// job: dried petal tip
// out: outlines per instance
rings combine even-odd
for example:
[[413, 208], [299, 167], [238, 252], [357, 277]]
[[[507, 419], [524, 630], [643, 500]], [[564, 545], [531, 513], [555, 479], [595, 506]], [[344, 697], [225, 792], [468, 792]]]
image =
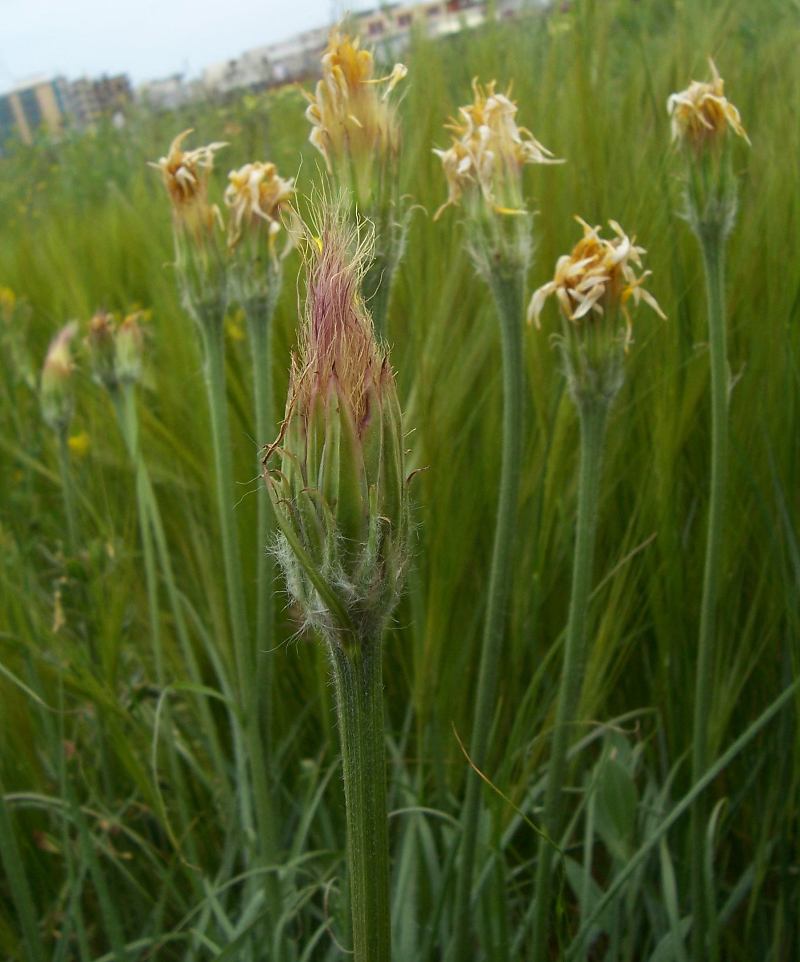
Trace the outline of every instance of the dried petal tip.
[[294, 190], [294, 180], [281, 178], [274, 163], [253, 162], [246, 164], [237, 170], [231, 170], [228, 176], [229, 183], [224, 195], [224, 200], [231, 212], [229, 231], [229, 247], [235, 247], [247, 229], [257, 230], [261, 227], [266, 230], [271, 242], [281, 228], [281, 211], [288, 203]]
[[477, 189], [490, 209], [499, 214], [516, 214], [524, 212], [521, 189], [521, 170], [525, 164], [556, 164], [564, 162], [540, 143], [528, 129], [516, 125], [517, 104], [509, 98], [510, 89], [504, 94], [495, 92], [496, 80], [483, 87], [476, 78], [473, 82], [473, 103], [460, 107], [458, 118], [450, 121], [446, 126], [453, 134], [451, 147], [446, 150], [435, 149], [434, 153], [441, 159], [449, 190], [448, 200], [436, 213], [437, 218], [447, 206], [458, 203], [464, 193], [472, 189]]
[[739, 111], [724, 95], [724, 82], [718, 72], [713, 60], [708, 58], [712, 76], [709, 82], [692, 81], [686, 90], [672, 94], [667, 101], [667, 110], [670, 116], [673, 141], [685, 144], [697, 150], [720, 141], [729, 128], [750, 144], [749, 138], [741, 122]]
[[156, 163], [150, 162], [150, 166], [160, 170], [165, 187], [171, 200], [176, 221], [194, 231], [210, 229], [218, 215], [217, 209], [208, 205], [208, 182], [213, 168], [214, 152], [228, 145], [223, 142], [216, 142], [187, 151], [183, 151], [182, 144], [193, 129], [187, 129], [174, 138], [166, 155]]
[[585, 319], [598, 318], [617, 309], [621, 310], [626, 323], [626, 343], [630, 342], [631, 322], [629, 302], [637, 307], [642, 300], [661, 317], [666, 317], [654, 297], [642, 285], [651, 272], [645, 271], [637, 275], [635, 268], [642, 268], [641, 257], [647, 251], [635, 244], [635, 237], [628, 237], [616, 221], [610, 220], [609, 224], [615, 236], [610, 239], [600, 237], [600, 226], [592, 227], [580, 218], [576, 218], [583, 228], [583, 235], [569, 255], [563, 255], [558, 259], [553, 279], [535, 291], [528, 308], [528, 322], [534, 321], [538, 328], [544, 303], [550, 295], [556, 295], [563, 317], [570, 322], [576, 323]]

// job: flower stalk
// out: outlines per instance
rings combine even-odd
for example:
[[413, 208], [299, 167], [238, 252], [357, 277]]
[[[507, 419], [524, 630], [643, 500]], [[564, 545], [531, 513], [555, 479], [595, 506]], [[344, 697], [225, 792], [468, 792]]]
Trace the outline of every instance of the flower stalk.
[[364, 238], [340, 206], [324, 210], [320, 229], [307, 237], [308, 300], [298, 355], [293, 360], [285, 417], [278, 438], [264, 458], [264, 474], [280, 531], [277, 550], [290, 595], [325, 645], [332, 671], [340, 733], [347, 818], [347, 862], [351, 903], [353, 954], [356, 962], [389, 962], [391, 951], [389, 904], [389, 862], [383, 710], [382, 660], [383, 636], [401, 591], [406, 563], [409, 524], [407, 490], [403, 465], [402, 424], [393, 371], [378, 341], [359, 290], [371, 251], [371, 237]]
[[[728, 443], [728, 400], [729, 388], [724, 290], [725, 246], [734, 224], [737, 205], [737, 184], [732, 172], [731, 133], [750, 143], [737, 109], [724, 95], [724, 83], [713, 61], [709, 61], [712, 78], [707, 82], [693, 81], [686, 90], [670, 95], [667, 105], [673, 136], [686, 164], [686, 217], [701, 247], [706, 284], [711, 388], [711, 477], [696, 672], [692, 751], [692, 782], [697, 785], [710, 765], [709, 718], [712, 706], [718, 600], [723, 551]], [[692, 958], [696, 962], [715, 956], [717, 947], [707, 941], [712, 928], [708, 920], [715, 910], [712, 896], [707, 892], [706, 869], [708, 802], [701, 794], [691, 808], [691, 836]]]
[[[508, 617], [515, 527], [520, 484], [523, 429], [524, 362], [523, 345], [524, 288], [532, 253], [530, 215], [524, 204], [522, 174], [524, 165], [560, 163], [527, 129], [516, 126], [517, 105], [505, 94], [496, 93], [494, 81], [485, 87], [473, 81], [473, 103], [459, 108], [459, 117], [447, 125], [452, 134], [450, 148], [434, 151], [441, 161], [448, 184], [448, 201], [436, 212], [437, 219], [449, 205], [463, 204], [468, 245], [475, 267], [492, 294], [500, 328], [503, 388], [502, 454], [495, 533], [489, 576], [486, 611], [479, 663], [474, 720], [469, 743], [470, 762], [480, 770], [485, 766], [496, 701], [498, 671]], [[448, 957], [457, 962], [471, 958], [472, 891], [482, 797], [482, 782], [472, 773], [467, 778], [455, 899], [454, 936]]]
[[644, 301], [663, 318], [658, 302], [641, 286], [650, 272], [635, 273], [645, 252], [613, 221], [609, 222], [616, 237], [610, 240], [600, 237], [600, 227], [592, 227], [578, 219], [585, 232], [570, 254], [558, 259], [554, 279], [537, 290], [530, 301], [529, 318], [537, 323], [546, 299], [553, 294], [561, 307], [562, 333], [559, 342], [570, 394], [577, 408], [580, 427], [580, 461], [576, 529], [569, 612], [542, 818], [544, 833], [540, 836], [535, 883], [532, 961], [541, 962], [548, 958], [547, 943], [554, 847], [559, 847], [565, 819], [562, 793], [569, 776], [567, 760], [571, 727], [577, 719], [587, 647], [589, 605], [597, 527], [602, 463], [608, 414], [623, 383], [625, 353], [632, 337], [629, 305]]

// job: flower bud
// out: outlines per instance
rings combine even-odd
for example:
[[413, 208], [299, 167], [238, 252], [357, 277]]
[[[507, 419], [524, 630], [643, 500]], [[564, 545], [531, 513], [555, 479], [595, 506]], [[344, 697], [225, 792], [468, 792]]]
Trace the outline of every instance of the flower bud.
[[345, 644], [381, 631], [398, 600], [407, 553], [408, 505], [403, 460], [401, 416], [394, 375], [387, 357], [376, 342], [371, 319], [358, 290], [371, 250], [371, 243], [359, 242], [357, 231], [348, 234], [335, 210], [326, 214], [319, 241], [309, 243], [307, 307], [297, 356], [293, 358], [286, 412], [279, 438], [266, 453], [264, 472], [282, 533], [278, 551], [290, 591], [303, 610], [308, 623]]
[[94, 379], [108, 390], [112, 391], [118, 386], [115, 358], [115, 323], [113, 315], [104, 311], [99, 311], [90, 319], [86, 341]]
[[528, 319], [538, 326], [542, 309], [548, 297], [555, 294], [560, 307], [564, 333], [560, 341], [571, 392], [577, 403], [592, 402], [610, 404], [622, 385], [624, 353], [631, 341], [632, 323], [630, 305], [637, 307], [642, 300], [661, 317], [666, 318], [654, 297], [642, 285], [651, 272], [646, 270], [637, 275], [635, 268], [642, 268], [641, 256], [647, 252], [635, 244], [635, 237], [629, 238], [616, 221], [608, 221], [616, 237], [609, 239], [600, 237], [600, 226], [593, 227], [576, 217], [583, 229], [583, 235], [570, 254], [561, 256], [557, 261], [554, 278], [534, 292], [528, 310]]
[[51, 341], [42, 370], [40, 386], [40, 399], [42, 414], [46, 424], [57, 432], [65, 432], [72, 416], [74, 402], [72, 388], [72, 380], [74, 368], [70, 346], [70, 342], [77, 332], [78, 327], [76, 322], [69, 322]]
[[138, 382], [141, 378], [144, 347], [144, 333], [140, 323], [141, 312], [137, 311], [126, 316], [117, 328], [115, 338], [115, 367], [118, 380], [121, 384], [130, 384]]

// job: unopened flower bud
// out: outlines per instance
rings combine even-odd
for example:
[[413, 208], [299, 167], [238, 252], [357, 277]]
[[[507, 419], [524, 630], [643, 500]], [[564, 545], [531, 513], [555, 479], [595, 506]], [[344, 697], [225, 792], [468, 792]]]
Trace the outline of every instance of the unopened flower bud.
[[117, 328], [115, 336], [115, 367], [118, 380], [121, 384], [130, 384], [138, 382], [141, 378], [144, 347], [144, 333], [140, 324], [141, 312], [135, 312], [126, 316]]
[[294, 359], [282, 432], [265, 457], [265, 479], [272, 495], [282, 535], [279, 553], [290, 591], [303, 610], [308, 623], [330, 636], [353, 640], [374, 635], [384, 627], [398, 599], [407, 555], [408, 505], [403, 456], [401, 416], [394, 375], [387, 356], [376, 341], [371, 320], [358, 290], [372, 247], [344, 228], [340, 216], [327, 212], [318, 242], [309, 242], [307, 305], [298, 353]]
[[52, 340], [47, 353], [41, 374], [40, 395], [42, 414], [45, 421], [54, 431], [65, 432], [71, 419], [73, 410], [73, 401], [72, 380], [74, 368], [70, 346], [70, 342], [78, 330], [77, 322], [69, 322]]
[[98, 311], [89, 322], [86, 344], [89, 354], [93, 377], [97, 382], [108, 390], [114, 390], [118, 384], [115, 360], [115, 323], [113, 315], [104, 311]]

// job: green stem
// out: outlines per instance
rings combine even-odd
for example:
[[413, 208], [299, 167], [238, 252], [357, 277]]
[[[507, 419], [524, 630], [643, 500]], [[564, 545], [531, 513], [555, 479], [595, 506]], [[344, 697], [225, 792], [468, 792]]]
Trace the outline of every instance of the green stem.
[[546, 942], [551, 874], [553, 861], [553, 846], [558, 843], [564, 820], [562, 793], [567, 772], [567, 756], [571, 724], [575, 719], [579, 703], [584, 666], [589, 602], [598, 514], [600, 480], [608, 403], [599, 399], [585, 399], [579, 404], [581, 448], [578, 506], [571, 595], [563, 663], [558, 695], [552, 751], [548, 772], [542, 819], [546, 834], [540, 837], [535, 885], [535, 902], [532, 962], [542, 962], [546, 957]]
[[342, 751], [347, 827], [347, 857], [351, 906], [354, 962], [389, 962], [391, 954], [389, 899], [389, 860], [383, 708], [382, 663], [382, 641], [379, 637], [364, 639], [354, 646], [349, 642], [346, 650], [335, 638], [327, 644], [332, 664]]
[[62, 489], [62, 493], [67, 530], [67, 546], [70, 553], [74, 553], [77, 547], [77, 535], [76, 514], [68, 445], [67, 429], [58, 430], [57, 437], [58, 455]]
[[[268, 491], [262, 484], [258, 493], [257, 512], [257, 542], [258, 548], [256, 602], [256, 691], [260, 698], [260, 715], [265, 733], [269, 736], [272, 729], [272, 659], [274, 620], [274, 564], [272, 555], [268, 549], [274, 537], [274, 517]], [[256, 441], [260, 452], [263, 446], [274, 440], [276, 432], [272, 387], [272, 319], [279, 292], [280, 272], [280, 268], [271, 270], [267, 296], [253, 298], [244, 305], [252, 353]]]
[[[470, 760], [479, 770], [485, 767], [491, 726], [495, 709], [498, 668], [506, 628], [512, 571], [513, 548], [521, 472], [524, 372], [522, 344], [524, 277], [522, 271], [497, 265], [497, 269], [489, 275], [501, 330], [503, 382], [503, 426], [502, 457], [497, 516], [488, 590], [487, 608], [482, 641], [473, 726], [469, 747]], [[471, 901], [483, 783], [476, 773], [469, 772], [462, 821], [460, 866], [456, 884], [454, 934], [450, 957], [455, 962], [466, 962], [474, 958], [474, 952], [468, 948], [472, 917]]]
[[[714, 646], [722, 551], [728, 437], [728, 377], [724, 299], [724, 253], [722, 232], [712, 229], [699, 231], [706, 277], [710, 350], [712, 425], [710, 497], [696, 674], [692, 753], [692, 780], [698, 782], [708, 767], [709, 749], [709, 721], [713, 682]], [[692, 808], [691, 826], [692, 957], [697, 962], [706, 958], [705, 942], [707, 923], [704, 871], [705, 834], [707, 803], [704, 797], [699, 797]]]
[[[240, 811], [246, 840], [257, 854], [257, 863], [264, 864], [275, 861], [277, 848], [273, 800], [270, 792], [258, 710], [259, 696], [254, 656], [247, 622], [233, 496], [234, 487], [230, 459], [230, 442], [227, 412], [225, 373], [224, 329], [220, 318], [209, 318], [201, 327], [205, 349], [205, 371], [211, 422], [218, 505], [222, 539], [223, 559], [234, 644], [244, 739], [249, 760], [250, 781], [252, 788], [252, 807], [246, 783], [238, 785]], [[267, 873], [264, 883], [271, 908], [271, 918], [275, 923], [281, 912], [281, 894], [280, 881], [275, 873]]]

